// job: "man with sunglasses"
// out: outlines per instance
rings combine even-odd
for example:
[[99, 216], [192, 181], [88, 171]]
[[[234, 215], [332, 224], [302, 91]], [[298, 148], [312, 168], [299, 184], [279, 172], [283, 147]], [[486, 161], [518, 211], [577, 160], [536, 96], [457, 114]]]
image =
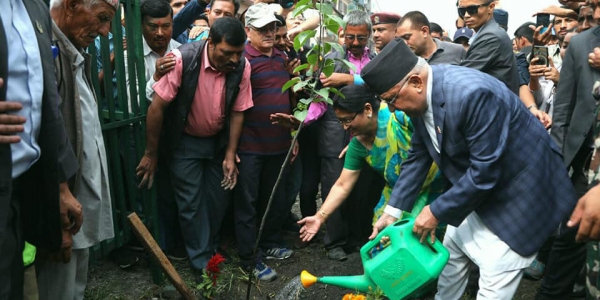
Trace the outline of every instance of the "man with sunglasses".
[[460, 0], [458, 3], [458, 15], [463, 18], [466, 26], [475, 32], [470, 42], [471, 46], [467, 52], [465, 59], [461, 62], [461, 66], [472, 68], [488, 74], [502, 81], [512, 91], [517, 95], [519, 90], [518, 81], [518, 74], [516, 62], [512, 49], [512, 43], [506, 32], [496, 22], [493, 17], [493, 13], [496, 3], [492, 0]]
[[450, 252], [450, 258], [438, 281], [437, 300], [460, 299], [466, 287], [471, 260], [480, 267], [478, 299], [512, 299], [520, 282], [524, 269], [535, 259], [536, 253], [546, 239], [575, 205], [577, 198], [561, 159], [560, 151], [544, 128], [522, 104], [518, 96], [491, 76], [470, 69], [447, 65], [430, 66], [421, 58], [416, 57], [404, 43], [394, 40], [360, 73], [366, 84], [394, 109], [402, 110], [409, 115], [414, 126], [412, 144], [384, 213], [375, 224], [371, 238], [375, 238], [380, 230], [396, 221], [404, 211], [411, 211], [432, 162], [435, 162], [448, 182], [446, 191], [417, 215], [413, 232], [424, 242], [435, 239], [435, 229], [440, 222], [448, 224], [443, 243]]

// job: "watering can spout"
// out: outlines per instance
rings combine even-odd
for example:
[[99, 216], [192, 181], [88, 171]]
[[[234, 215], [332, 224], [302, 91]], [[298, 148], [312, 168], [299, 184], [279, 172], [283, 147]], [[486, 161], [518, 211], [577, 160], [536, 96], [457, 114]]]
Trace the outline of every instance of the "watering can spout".
[[308, 272], [309, 271], [303, 270], [301, 273], [300, 280], [301, 278], [301, 282], [304, 288], [307, 288], [313, 285], [317, 282], [317, 278], [313, 275]]
[[307, 288], [318, 282], [325, 284], [333, 285], [363, 292], [368, 292], [370, 288], [375, 290], [376, 286], [374, 282], [368, 277], [364, 275], [352, 276], [332, 276], [316, 277], [308, 272], [306, 271], [302, 271], [301, 276], [301, 281], [303, 286]]

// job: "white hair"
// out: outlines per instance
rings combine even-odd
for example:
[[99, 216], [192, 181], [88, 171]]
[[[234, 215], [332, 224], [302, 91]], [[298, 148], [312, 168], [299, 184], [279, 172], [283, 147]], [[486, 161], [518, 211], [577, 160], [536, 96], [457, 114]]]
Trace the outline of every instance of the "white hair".
[[344, 18], [343, 20], [345, 23], [344, 30], [344, 32], [348, 25], [349, 26], [356, 26], [367, 25], [369, 34], [370, 35], [372, 31], [372, 23], [369, 16], [366, 12], [358, 10], [352, 10], [354, 11], [350, 11]]

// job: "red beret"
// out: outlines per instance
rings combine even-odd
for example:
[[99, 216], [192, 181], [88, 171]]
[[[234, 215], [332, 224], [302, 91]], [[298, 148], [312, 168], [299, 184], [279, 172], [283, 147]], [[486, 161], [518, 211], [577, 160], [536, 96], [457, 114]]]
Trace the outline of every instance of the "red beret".
[[379, 12], [381, 13], [375, 13], [370, 16], [372, 24], [372, 25], [387, 24], [392, 24], [390, 23], [396, 24], [401, 18], [401, 16], [397, 14], [391, 13]]

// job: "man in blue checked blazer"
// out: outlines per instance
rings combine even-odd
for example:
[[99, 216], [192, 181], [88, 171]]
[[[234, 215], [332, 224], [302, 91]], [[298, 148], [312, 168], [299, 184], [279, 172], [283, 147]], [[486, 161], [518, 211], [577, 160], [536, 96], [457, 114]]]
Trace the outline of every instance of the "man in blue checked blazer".
[[372, 238], [382, 229], [400, 217], [402, 211], [410, 211], [416, 199], [432, 162], [436, 162], [451, 187], [417, 216], [413, 231], [423, 240], [428, 236], [434, 239], [434, 230], [440, 222], [449, 224], [443, 243], [450, 252], [450, 260], [439, 278], [437, 299], [449, 300], [460, 298], [466, 286], [470, 260], [479, 266], [481, 279], [478, 299], [511, 299], [518, 286], [524, 269], [533, 261], [538, 250], [546, 239], [575, 205], [577, 198], [562, 161], [560, 151], [541, 124], [503, 83], [493, 77], [478, 71], [458, 66], [430, 66], [412, 54], [403, 42], [393, 41], [372, 61], [364, 68], [361, 74], [366, 84], [390, 104], [390, 109], [401, 109], [410, 116], [415, 128], [408, 157], [402, 165], [400, 175], [385, 212], [375, 225]]

